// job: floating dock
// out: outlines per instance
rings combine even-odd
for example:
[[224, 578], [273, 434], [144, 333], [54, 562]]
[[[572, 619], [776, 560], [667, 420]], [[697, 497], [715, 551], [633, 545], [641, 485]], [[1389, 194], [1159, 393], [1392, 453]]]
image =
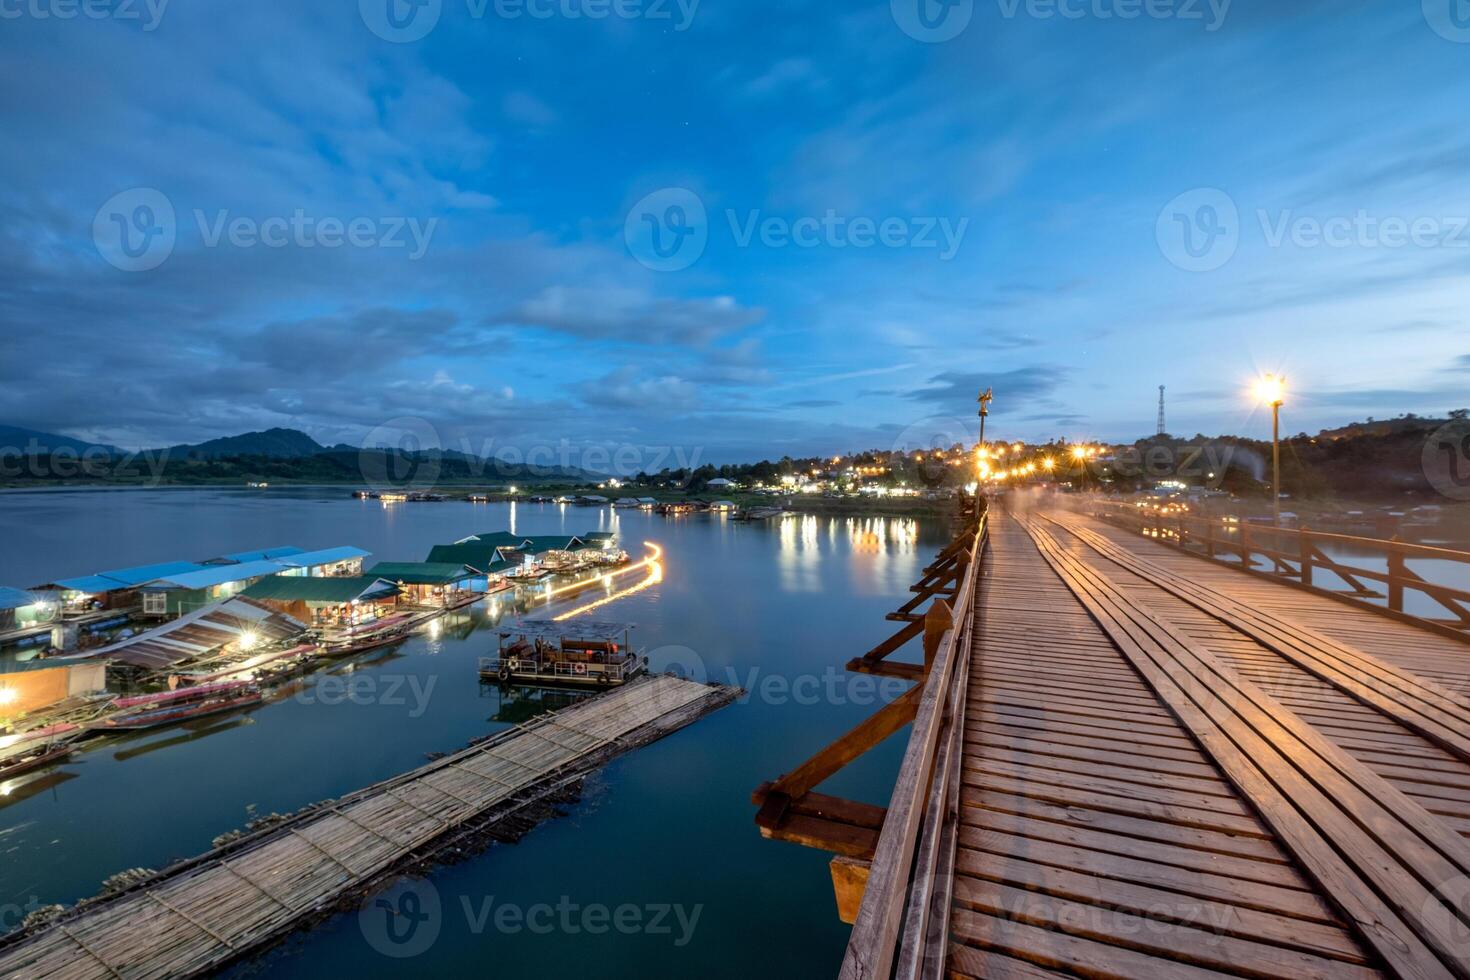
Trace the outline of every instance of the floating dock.
[[484, 832], [617, 755], [660, 738], [735, 700], [739, 690], [659, 675], [496, 734], [474, 746], [342, 798], [318, 804], [275, 825], [178, 864], [118, 894], [79, 906], [49, 923], [0, 942], [0, 978], [97, 978], [185, 977], [210, 972], [235, 959], [259, 951], [405, 865], [421, 862], [470, 832]]

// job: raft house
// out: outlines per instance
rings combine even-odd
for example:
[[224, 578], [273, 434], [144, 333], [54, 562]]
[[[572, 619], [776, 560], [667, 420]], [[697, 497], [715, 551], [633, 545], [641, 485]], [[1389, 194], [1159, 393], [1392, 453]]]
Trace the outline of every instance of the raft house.
[[506, 549], [498, 546], [471, 541], [467, 543], [459, 543], [433, 546], [426, 558], [427, 563], [444, 564], [460, 564], [473, 570], [479, 577], [473, 585], [476, 589], [487, 594], [492, 594], [512, 588], [513, 584], [506, 579], [506, 574], [514, 567], [505, 554]]
[[351, 627], [373, 622], [394, 613], [401, 589], [394, 583], [378, 576], [309, 576], [287, 571], [260, 579], [243, 591], [242, 596], [289, 615], [316, 628]]
[[31, 591], [7, 587], [0, 587], [0, 644], [5, 644], [49, 633], [58, 614], [58, 603]]
[[562, 623], [545, 620], [527, 620], [501, 630], [496, 655], [480, 659], [479, 672], [482, 679], [510, 683], [608, 687], [624, 685], [647, 668], [647, 658], [632, 648], [630, 641], [631, 624], [587, 620]]
[[367, 576], [384, 579], [396, 585], [401, 591], [400, 602], [410, 605], [435, 608], [452, 608], [468, 604], [484, 595], [474, 586], [480, 574], [462, 563], [440, 562], [393, 562], [377, 564], [367, 570]]

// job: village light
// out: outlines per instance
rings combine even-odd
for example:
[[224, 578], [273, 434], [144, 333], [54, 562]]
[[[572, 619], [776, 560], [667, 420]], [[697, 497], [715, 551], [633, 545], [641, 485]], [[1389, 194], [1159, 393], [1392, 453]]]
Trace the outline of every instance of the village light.
[[1045, 470], [1050, 471], [1054, 470], [1056, 464], [1054, 459], [1050, 457], [1044, 457], [1042, 463], [1042, 465]]
[[1088, 454], [1086, 447], [1078, 445], [1073, 447], [1071, 450], [1071, 454], [1074, 460], [1081, 461], [1085, 460]]
[[0, 706], [12, 704], [18, 699], [19, 694], [16, 689], [8, 687], [0, 687]]
[[249, 631], [242, 633], [239, 639], [238, 644], [239, 649], [247, 652], [253, 649], [258, 643], [258, 637], [256, 633]]

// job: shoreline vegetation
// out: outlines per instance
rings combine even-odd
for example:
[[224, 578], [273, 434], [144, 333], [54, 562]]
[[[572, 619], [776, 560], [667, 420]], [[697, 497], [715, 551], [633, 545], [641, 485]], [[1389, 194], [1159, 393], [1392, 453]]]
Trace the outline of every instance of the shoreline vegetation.
[[[817, 513], [948, 513], [955, 494], [978, 480], [971, 446], [958, 444], [924, 450], [907, 447], [816, 457], [611, 474], [570, 465], [544, 466], [436, 449], [412, 452], [381, 448], [325, 447], [296, 430], [275, 429], [192, 445], [136, 453], [33, 432], [22, 447], [0, 445], [0, 490], [124, 489], [317, 487], [401, 492], [426, 491], [452, 498], [475, 496], [493, 500], [518, 500], [533, 496], [651, 497], [660, 502], [729, 500], [741, 508], [784, 505], [788, 510]], [[1281, 446], [1282, 493], [1299, 505], [1321, 505], [1457, 503], [1442, 494], [1428, 468], [1442, 453], [1431, 452], [1436, 442], [1470, 445], [1470, 410], [1460, 409], [1441, 419], [1407, 415], [1283, 438]], [[1271, 443], [1232, 436], [1200, 436], [1187, 438], [1165, 435], [1093, 448], [1076, 464], [1067, 441], [1011, 445], [1010, 461], [1048, 462], [1046, 483], [1065, 489], [1126, 495], [1168, 482], [1220, 492], [1247, 505], [1269, 499]], [[1036, 483], [1029, 478], [987, 485], [986, 490]], [[1470, 460], [1448, 460], [1456, 477]], [[1007, 460], [992, 456], [989, 462], [1004, 468]], [[1003, 455], [1006, 443], [990, 442]]]

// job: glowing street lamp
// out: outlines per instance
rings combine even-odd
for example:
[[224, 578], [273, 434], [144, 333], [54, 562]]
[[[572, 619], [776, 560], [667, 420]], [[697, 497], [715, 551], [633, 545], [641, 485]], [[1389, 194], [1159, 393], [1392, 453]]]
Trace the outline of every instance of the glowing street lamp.
[[1267, 374], [1257, 382], [1255, 392], [1258, 400], [1270, 406], [1272, 410], [1273, 432], [1273, 507], [1275, 525], [1280, 526], [1281, 506], [1280, 452], [1280, 410], [1284, 402], [1286, 387], [1285, 378], [1274, 374]]

